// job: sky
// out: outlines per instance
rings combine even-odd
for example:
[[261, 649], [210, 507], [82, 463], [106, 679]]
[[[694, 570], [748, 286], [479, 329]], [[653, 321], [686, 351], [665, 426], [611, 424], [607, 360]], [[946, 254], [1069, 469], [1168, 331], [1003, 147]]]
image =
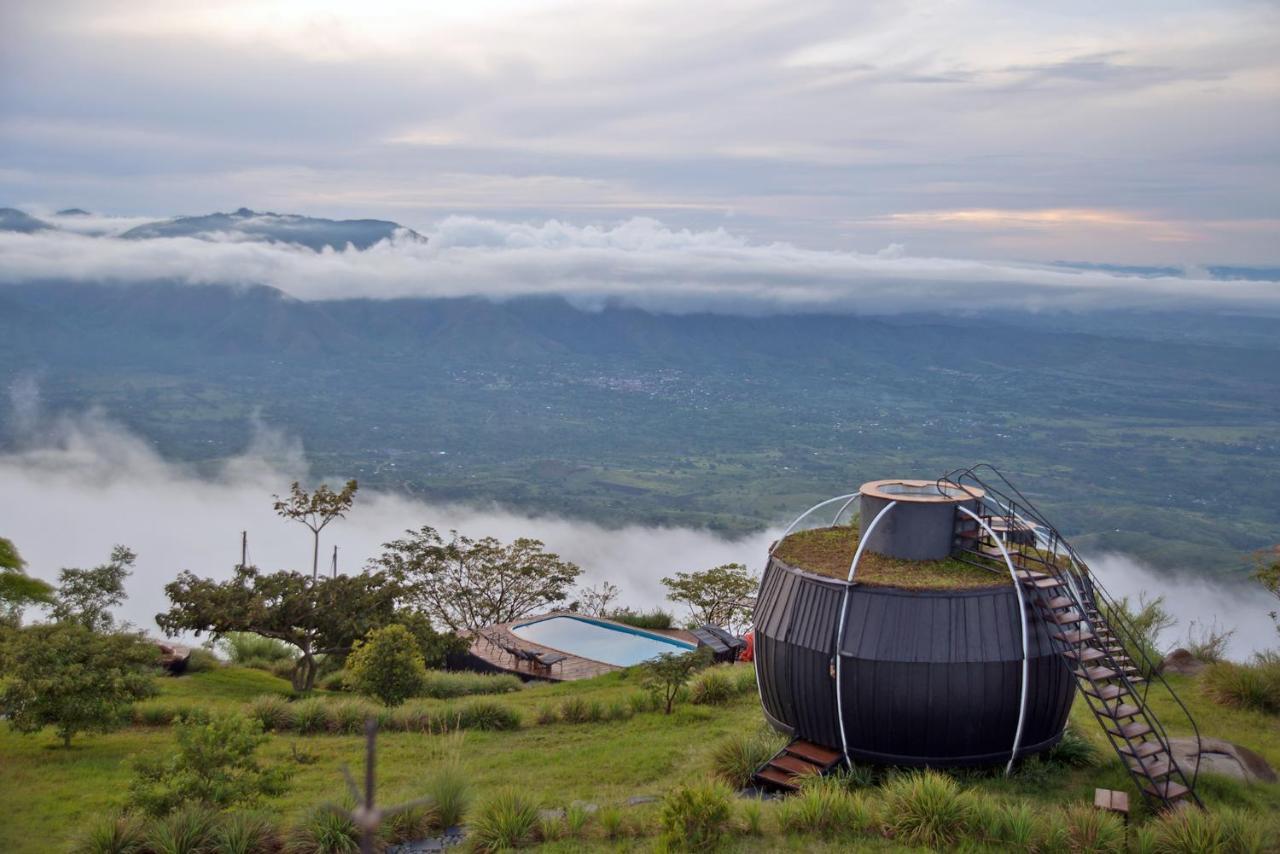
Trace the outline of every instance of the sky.
[[550, 0], [448, 2], [288, 0], [41, 0], [0, 0], [0, 204], [41, 211], [74, 206], [119, 216], [169, 215], [246, 207], [336, 217], [382, 216], [428, 232], [449, 217], [607, 229], [640, 217], [699, 233], [724, 231], [758, 244], [782, 242], [810, 251], [874, 254], [885, 250], [931, 258], [1201, 265], [1280, 263], [1280, 50], [1280, 6], [1272, 2], [1164, 2], [1041, 4], [1010, 2], [629, 2]]
[[[127, 582], [128, 599], [117, 616], [156, 636], [155, 615], [168, 607], [163, 588], [181, 569], [220, 579], [230, 578], [239, 559], [240, 531], [249, 532], [249, 561], [265, 569], [307, 569], [312, 554], [309, 530], [274, 515], [270, 496], [285, 493], [293, 479], [313, 480], [302, 443], [274, 425], [258, 422], [248, 447], [225, 461], [214, 477], [201, 476], [188, 466], [160, 457], [144, 438], [131, 433], [98, 410], [49, 416], [39, 407], [39, 388], [26, 382], [10, 390], [10, 405], [0, 411], [22, 437], [15, 448], [0, 455], [0, 520], [28, 563], [27, 572], [55, 582], [61, 567], [91, 567], [105, 562], [114, 544], [128, 545], [139, 555], [133, 576]], [[340, 572], [356, 572], [406, 529], [430, 525], [443, 532], [453, 528], [473, 538], [489, 535], [508, 541], [524, 535], [542, 539], [550, 550], [578, 564], [584, 571], [580, 587], [608, 581], [621, 588], [620, 603], [637, 608], [663, 607], [682, 617], [680, 607], [666, 600], [661, 578], [679, 571], [694, 571], [736, 561], [761, 572], [770, 543], [780, 535], [783, 524], [737, 539], [724, 539], [704, 529], [632, 526], [611, 530], [580, 520], [522, 514], [503, 507], [429, 504], [400, 495], [361, 489], [352, 512], [322, 532], [322, 556], [337, 544]], [[1228, 652], [1237, 659], [1274, 646], [1276, 637], [1266, 598], [1255, 585], [1233, 586], [1146, 566], [1123, 554], [1085, 554], [1090, 566], [1113, 595], [1138, 598], [1158, 590], [1178, 623], [1159, 640], [1161, 648], [1171, 648], [1208, 628], [1233, 628]]]

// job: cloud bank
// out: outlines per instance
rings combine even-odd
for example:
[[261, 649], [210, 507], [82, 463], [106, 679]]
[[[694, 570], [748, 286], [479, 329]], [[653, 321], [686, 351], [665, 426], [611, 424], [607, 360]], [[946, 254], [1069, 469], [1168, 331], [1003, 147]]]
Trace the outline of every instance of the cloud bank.
[[144, 282], [266, 284], [306, 301], [359, 298], [562, 296], [585, 308], [617, 303], [655, 311], [760, 314], [779, 312], [894, 313], [924, 311], [974, 312], [984, 310], [1080, 311], [1104, 309], [1203, 309], [1280, 314], [1280, 284], [1268, 281], [1222, 281], [1191, 270], [1186, 276], [1144, 276], [1013, 262], [914, 257], [895, 244], [878, 253], [810, 249], [783, 242], [757, 243], [721, 228], [701, 231], [671, 228], [652, 218], [634, 218], [610, 227], [572, 225], [554, 220], [533, 224], [454, 216], [425, 231], [428, 242], [393, 238], [366, 249], [316, 252], [299, 246], [246, 241], [232, 235], [125, 240], [110, 236], [114, 227], [96, 223], [99, 236], [56, 231], [0, 234], [0, 282], [56, 280], [113, 284]]
[[[119, 615], [155, 634], [154, 615], [167, 607], [162, 587], [184, 568], [205, 576], [228, 578], [239, 559], [239, 533], [249, 531], [249, 561], [267, 569], [304, 568], [311, 555], [310, 532], [274, 516], [270, 495], [286, 491], [291, 480], [310, 476], [301, 444], [261, 424], [249, 446], [210, 475], [162, 458], [145, 442], [96, 412], [47, 420], [34, 411], [32, 389], [27, 386], [14, 421], [29, 428], [27, 443], [0, 457], [0, 533], [16, 541], [34, 575], [54, 581], [60, 567], [98, 565], [117, 542], [136, 549], [139, 563], [128, 583], [129, 598]], [[637, 608], [664, 605], [661, 576], [736, 561], [760, 571], [769, 543], [779, 535], [782, 526], [730, 541], [703, 530], [636, 526], [610, 530], [579, 520], [521, 515], [496, 507], [429, 504], [392, 494], [362, 490], [350, 516], [331, 525], [323, 534], [322, 555], [338, 545], [340, 570], [354, 572], [404, 529], [429, 524], [441, 530], [454, 528], [473, 536], [537, 536], [552, 550], [584, 567], [586, 584], [608, 579], [622, 588], [622, 602]], [[1237, 629], [1229, 650], [1236, 658], [1276, 645], [1277, 637], [1261, 593], [1194, 578], [1167, 575], [1122, 555], [1104, 554], [1089, 561], [1114, 595], [1162, 594], [1180, 625], [1161, 640], [1176, 645], [1192, 620]]]

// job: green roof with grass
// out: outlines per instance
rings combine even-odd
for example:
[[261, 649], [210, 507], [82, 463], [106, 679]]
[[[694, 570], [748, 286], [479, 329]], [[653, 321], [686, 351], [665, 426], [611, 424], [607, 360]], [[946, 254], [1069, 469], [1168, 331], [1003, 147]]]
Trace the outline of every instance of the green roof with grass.
[[[966, 590], [995, 588], [1011, 585], [1011, 580], [1006, 571], [1000, 568], [985, 569], [973, 564], [951, 558], [941, 560], [915, 561], [885, 556], [864, 550], [854, 579], [861, 584], [910, 590]], [[815, 574], [844, 580], [847, 576], [861, 535], [857, 524], [795, 532], [783, 539], [774, 552], [774, 556], [790, 566]]]

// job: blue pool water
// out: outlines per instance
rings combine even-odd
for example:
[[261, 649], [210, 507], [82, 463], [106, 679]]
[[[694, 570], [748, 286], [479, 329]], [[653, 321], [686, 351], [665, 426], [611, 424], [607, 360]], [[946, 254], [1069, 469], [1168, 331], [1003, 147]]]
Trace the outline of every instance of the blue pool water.
[[643, 631], [578, 617], [555, 616], [515, 626], [510, 629], [517, 636], [532, 643], [593, 660], [620, 666], [630, 666], [655, 657], [663, 653], [680, 653], [696, 648], [691, 644]]

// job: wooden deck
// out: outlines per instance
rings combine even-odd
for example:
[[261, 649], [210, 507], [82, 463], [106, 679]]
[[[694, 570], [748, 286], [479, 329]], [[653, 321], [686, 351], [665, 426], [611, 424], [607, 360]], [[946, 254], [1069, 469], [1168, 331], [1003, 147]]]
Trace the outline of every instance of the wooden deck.
[[[511, 655], [478, 635], [473, 635], [470, 653], [492, 668], [522, 677], [553, 681], [571, 681], [590, 678], [624, 668], [575, 655], [543, 645], [530, 643], [511, 632], [511, 627], [535, 620], [558, 616], [584, 616], [568, 611], [555, 611], [544, 614], [522, 618], [516, 621], [487, 627], [484, 631], [500, 636], [506, 644], [526, 650], [555, 652], [565, 654], [565, 660], [552, 666], [549, 672], [541, 668], [532, 669], [528, 662], [514, 660]], [[697, 644], [693, 635], [683, 629], [661, 630], [646, 630], [647, 632]], [[631, 628], [603, 618], [591, 617], [590, 619]]]

